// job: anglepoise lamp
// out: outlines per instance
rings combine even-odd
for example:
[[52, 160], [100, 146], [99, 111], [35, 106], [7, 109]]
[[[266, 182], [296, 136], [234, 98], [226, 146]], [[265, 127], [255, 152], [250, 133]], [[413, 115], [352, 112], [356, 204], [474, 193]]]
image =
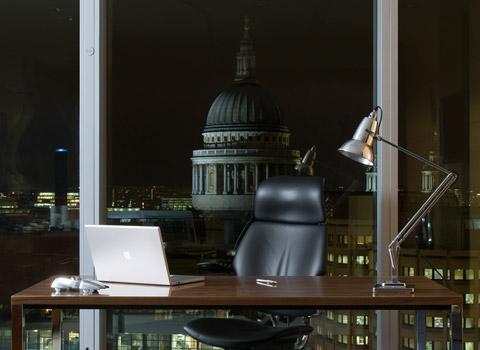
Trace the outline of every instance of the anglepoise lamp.
[[446, 174], [444, 179], [415, 214], [401, 230], [388, 246], [391, 268], [391, 280], [383, 282], [382, 284], [375, 287], [374, 292], [387, 291], [387, 292], [402, 291], [413, 292], [413, 287], [409, 286], [402, 282], [398, 281], [398, 267], [401, 245], [408, 236], [417, 226], [430, 209], [434, 206], [456, 180], [458, 176], [453, 172], [448, 170], [403, 148], [388, 141], [382, 138], [378, 133], [382, 117], [382, 108], [378, 106], [366, 117], [364, 117], [354, 134], [352, 139], [343, 144], [338, 150], [343, 155], [365, 165], [373, 165], [374, 158], [374, 154], [372, 146], [375, 140], [381, 141], [426, 164]]
[[313, 176], [313, 167], [315, 162], [316, 156], [316, 147], [312, 146], [306, 153], [303, 158], [300, 164], [295, 165], [294, 169], [301, 175], [306, 175]]

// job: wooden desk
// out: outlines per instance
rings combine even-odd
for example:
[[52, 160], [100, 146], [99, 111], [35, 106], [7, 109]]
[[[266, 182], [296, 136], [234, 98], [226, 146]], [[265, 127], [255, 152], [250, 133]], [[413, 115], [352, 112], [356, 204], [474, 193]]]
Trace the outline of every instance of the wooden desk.
[[[109, 283], [110, 289], [102, 290], [99, 294], [81, 295], [77, 292], [64, 292], [56, 294], [50, 286], [54, 277], [47, 279], [16, 294], [11, 297], [12, 311], [12, 350], [23, 349], [24, 338], [23, 325], [24, 308], [51, 308], [58, 311], [65, 308], [92, 309], [125, 308], [199, 308], [212, 309], [235, 308], [275, 308], [284, 309], [288, 308], [329, 309], [368, 309], [417, 310], [417, 349], [425, 348], [425, 309], [445, 310], [451, 314], [451, 350], [458, 350], [462, 349], [462, 333], [461, 324], [463, 297], [424, 277], [405, 277], [401, 280], [415, 286], [415, 295], [372, 296], [372, 288], [378, 281], [376, 277], [274, 277], [279, 282], [276, 288], [262, 286], [255, 283], [255, 277], [215, 276], [207, 276], [204, 282], [176, 287], [144, 286]], [[52, 321], [54, 329], [58, 327], [57, 315]]]

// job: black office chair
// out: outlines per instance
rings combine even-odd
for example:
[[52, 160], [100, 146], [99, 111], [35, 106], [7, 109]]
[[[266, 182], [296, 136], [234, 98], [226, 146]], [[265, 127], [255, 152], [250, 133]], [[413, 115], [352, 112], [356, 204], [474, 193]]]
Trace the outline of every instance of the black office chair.
[[[325, 219], [323, 189], [324, 179], [320, 177], [296, 177], [278, 176], [263, 181], [259, 186], [255, 197], [254, 220], [249, 227], [239, 245], [233, 263], [233, 267], [237, 275], [262, 276], [316, 276], [325, 274], [326, 260], [326, 241], [327, 231], [324, 223]], [[249, 349], [292, 349], [298, 339], [310, 334], [313, 329], [308, 323], [303, 325], [283, 327], [274, 327], [260, 323], [238, 319], [202, 318], [190, 322], [184, 326], [185, 332], [200, 342], [230, 350]], [[306, 321], [313, 310], [266, 310], [270, 313], [291, 316], [302, 316]]]

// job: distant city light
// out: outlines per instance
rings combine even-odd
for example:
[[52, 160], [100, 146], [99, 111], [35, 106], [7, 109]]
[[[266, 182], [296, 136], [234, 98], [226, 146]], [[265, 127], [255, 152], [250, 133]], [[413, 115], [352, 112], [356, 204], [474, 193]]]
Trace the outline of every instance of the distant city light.
[[67, 152], [68, 150], [63, 148], [59, 148], [54, 151], [56, 152]]

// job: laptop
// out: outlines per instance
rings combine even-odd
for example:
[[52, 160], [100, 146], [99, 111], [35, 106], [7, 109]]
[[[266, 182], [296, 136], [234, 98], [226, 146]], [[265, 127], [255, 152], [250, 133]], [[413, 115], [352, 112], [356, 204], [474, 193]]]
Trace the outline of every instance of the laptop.
[[200, 276], [170, 275], [160, 228], [151, 226], [85, 225], [85, 231], [93, 261], [96, 277], [99, 281], [170, 286], [203, 281], [204, 277]]

